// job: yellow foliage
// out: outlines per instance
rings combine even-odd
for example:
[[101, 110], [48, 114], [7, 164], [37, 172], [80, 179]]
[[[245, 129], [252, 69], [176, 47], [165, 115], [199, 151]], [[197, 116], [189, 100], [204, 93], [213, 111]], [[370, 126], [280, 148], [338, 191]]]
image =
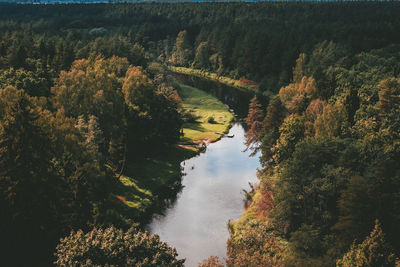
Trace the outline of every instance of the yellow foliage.
[[320, 116], [318, 116], [314, 123], [315, 133], [315, 137], [318, 138], [327, 137], [332, 138], [332, 137], [340, 135], [341, 131], [342, 125], [346, 120], [346, 113], [342, 104], [337, 102], [334, 106], [329, 104], [324, 107], [323, 112]]
[[305, 96], [314, 97], [317, 91], [317, 90], [315, 81], [313, 77], [304, 77], [299, 81], [301, 82], [293, 83], [281, 88], [279, 94], [282, 102], [285, 106], [290, 112], [295, 112]]
[[152, 90], [153, 86], [152, 81], [150, 80], [145, 72], [142, 67], [138, 67], [136, 66], [128, 69], [126, 73], [125, 79], [122, 87], [122, 91], [126, 102], [131, 104], [135, 103], [135, 99], [141, 94], [143, 90], [150, 89]]

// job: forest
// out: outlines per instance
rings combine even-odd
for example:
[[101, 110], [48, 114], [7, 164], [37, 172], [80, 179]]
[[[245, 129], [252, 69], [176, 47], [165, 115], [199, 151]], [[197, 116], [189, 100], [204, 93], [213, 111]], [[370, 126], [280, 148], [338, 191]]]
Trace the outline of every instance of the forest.
[[[0, 243], [4, 266], [184, 266], [184, 259], [178, 259], [179, 251], [144, 230], [144, 224], [164, 199], [177, 193], [181, 177], [180, 161], [197, 153], [177, 147], [184, 123], [195, 119], [183, 106], [175, 74], [198, 75], [238, 84], [257, 94], [249, 104], [247, 148], [260, 156], [259, 182], [250, 193], [250, 206], [238, 221], [229, 223], [231, 235], [227, 243], [226, 266], [397, 266], [400, 255], [400, 57], [400, 2], [356, 2], [301, 3], [205, 3], [77, 4], [21, 5], [0, 3], [0, 208], [1, 212]], [[153, 176], [155, 162], [164, 162], [171, 170]], [[211, 256], [202, 266], [221, 266], [220, 261]]]

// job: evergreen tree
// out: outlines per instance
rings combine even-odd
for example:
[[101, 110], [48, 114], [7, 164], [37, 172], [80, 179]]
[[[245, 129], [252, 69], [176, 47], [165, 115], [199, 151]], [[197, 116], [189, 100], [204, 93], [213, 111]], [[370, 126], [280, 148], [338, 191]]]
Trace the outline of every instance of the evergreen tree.
[[247, 127], [248, 125], [249, 129], [246, 134], [246, 150], [250, 149], [253, 150], [252, 155], [255, 155], [259, 149], [260, 135], [262, 128], [264, 115], [262, 110], [262, 106], [259, 104], [256, 96], [254, 96], [250, 102], [248, 115], [246, 119]]
[[193, 49], [188, 39], [188, 34], [186, 30], [180, 32], [179, 33], [176, 39], [175, 45], [173, 49], [172, 54], [169, 60], [172, 64], [180, 66], [188, 66], [191, 60], [192, 60]]
[[386, 242], [385, 237], [378, 220], [376, 220], [374, 228], [361, 244], [353, 244], [350, 249], [343, 257], [344, 258], [338, 260], [336, 266], [341, 267], [372, 267], [376, 266], [389, 267], [396, 266], [396, 258], [390, 245]]

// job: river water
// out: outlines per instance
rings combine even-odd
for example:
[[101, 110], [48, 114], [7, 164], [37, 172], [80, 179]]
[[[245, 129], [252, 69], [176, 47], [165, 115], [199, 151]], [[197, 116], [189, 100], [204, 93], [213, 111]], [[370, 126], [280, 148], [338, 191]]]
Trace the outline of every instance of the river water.
[[151, 233], [158, 233], [162, 241], [166, 241], [170, 245], [176, 247], [180, 258], [186, 258], [185, 266], [196, 266], [201, 261], [213, 255], [222, 258], [226, 257], [226, 242], [229, 236], [227, 225], [229, 219], [237, 220], [244, 211], [244, 197], [240, 190], [251, 190], [247, 182], [257, 182], [256, 170], [259, 166], [258, 157], [249, 157], [249, 153], [241, 152], [245, 147], [243, 143], [245, 139], [243, 127], [237, 123], [231, 128], [230, 133], [236, 135], [232, 138], [224, 138], [219, 141], [208, 146], [207, 151], [182, 163], [185, 175], [182, 181], [183, 189], [172, 206], [166, 209], [164, 215], [155, 215], [152, 221], [148, 227]]
[[[161, 240], [176, 248], [180, 258], [186, 258], [185, 266], [197, 266], [199, 262], [211, 256], [217, 256], [224, 260], [226, 256], [226, 243], [229, 236], [227, 225], [229, 220], [237, 220], [244, 211], [245, 200], [242, 190], [250, 190], [249, 182], [257, 182], [256, 172], [259, 167], [258, 155], [249, 158], [250, 152], [242, 152], [245, 148], [245, 131], [241, 123], [237, 122], [233, 124], [229, 134], [234, 134], [233, 138], [224, 137], [219, 141], [208, 146], [206, 152], [181, 163], [184, 175], [182, 182], [183, 188], [171, 205], [160, 214], [154, 215], [151, 222], [147, 227], [150, 232], [158, 234]], [[195, 84], [190, 84], [211, 93], [230, 106], [240, 118], [247, 114], [248, 103], [252, 96], [245, 92], [240, 93], [235, 89], [207, 84]]]

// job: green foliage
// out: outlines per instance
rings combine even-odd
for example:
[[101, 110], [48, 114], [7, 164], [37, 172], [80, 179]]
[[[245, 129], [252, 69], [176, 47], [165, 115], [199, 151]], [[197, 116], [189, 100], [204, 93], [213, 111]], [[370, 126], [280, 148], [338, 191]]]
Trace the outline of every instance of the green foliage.
[[274, 148], [275, 155], [273, 158], [275, 162], [280, 162], [286, 159], [291, 156], [291, 154], [294, 150], [297, 142], [299, 142], [304, 136], [304, 123], [303, 118], [295, 114], [292, 114], [284, 120], [282, 124], [279, 129], [279, 137]]
[[274, 96], [271, 100], [268, 106], [265, 118], [264, 119], [262, 129], [260, 133], [261, 146], [262, 154], [261, 159], [261, 163], [269, 162], [272, 157], [273, 153], [272, 149], [276, 141], [279, 137], [279, 129], [285, 117], [285, 112], [286, 110], [281, 101], [279, 96]]
[[[23, 265], [25, 261], [46, 263], [58, 237], [71, 227], [78, 226], [85, 228], [95, 223], [99, 214], [103, 210], [108, 194], [107, 189], [111, 181], [109, 175], [103, 166], [97, 161], [98, 155], [91, 148], [92, 142], [87, 142], [90, 135], [86, 137], [75, 127], [74, 120], [65, 118], [63, 114], [54, 114], [35, 104], [37, 99], [28, 96], [22, 91], [11, 87], [0, 90], [1, 99], [0, 106], [0, 169], [2, 218], [1, 228], [3, 232], [2, 247], [7, 249], [5, 263], [13, 258], [18, 248], [26, 250], [26, 256], [22, 258], [14, 258], [16, 265]], [[12, 240], [7, 244], [3, 243]]]
[[[173, 95], [173, 89], [167, 88], [156, 90], [156, 87], [141, 67], [132, 67], [127, 71], [122, 90], [128, 110], [128, 136], [131, 148], [136, 148], [139, 146], [153, 144], [175, 143], [179, 138], [179, 134], [182, 124], [182, 120], [178, 111], [178, 104]], [[152, 126], [157, 125], [157, 127]]]
[[[387, 242], [398, 252], [400, 232], [396, 226], [400, 222], [398, 190], [400, 185], [399, 168], [395, 163], [400, 159], [398, 142], [399, 132], [399, 64], [393, 60], [399, 58], [397, 45], [351, 56], [338, 45], [323, 41], [309, 56], [302, 53], [294, 70], [294, 82], [282, 88], [278, 96], [270, 101], [263, 124], [261, 161], [264, 167], [260, 173], [261, 183], [258, 199], [272, 199], [272, 204], [263, 206], [260, 201], [248, 212], [258, 214], [257, 219], [272, 222], [271, 228], [286, 241], [284, 248], [279, 254], [279, 263], [285, 266], [332, 266], [339, 257], [338, 266], [393, 266], [395, 258], [388, 246], [379, 247], [383, 240], [371, 236], [387, 232]], [[375, 218], [383, 222], [383, 230], [377, 230], [361, 245], [353, 245], [350, 252], [343, 257], [343, 253], [354, 240], [362, 240], [369, 232]], [[249, 244], [244, 251], [257, 247], [257, 244]], [[239, 250], [230, 255], [232, 259], [241, 254]], [[260, 243], [268, 244], [269, 237]], [[312, 74], [311, 78], [303, 77]], [[381, 241], [370, 241], [375, 238]]]
[[[244, 224], [237, 240], [231, 244], [229, 258], [234, 266], [296, 265], [307, 266], [333, 265], [354, 240], [361, 240], [366, 236], [375, 218], [381, 221], [389, 242], [398, 253], [400, 246], [399, 222], [400, 150], [399, 76], [400, 71], [398, 3], [330, 3], [325, 4], [307, 3], [205, 3], [201, 5], [190, 3], [154, 5], [20, 5], [0, 4], [0, 179], [2, 244], [5, 264], [13, 258], [15, 265], [46, 265], [57, 239], [71, 229], [88, 229], [100, 224], [126, 225], [127, 220], [120, 213], [120, 202], [126, 197], [127, 206], [137, 207], [135, 217], [178, 176], [181, 153], [174, 150], [170, 160], [142, 157], [142, 152], [167, 147], [178, 140], [183, 107], [191, 114], [186, 119], [183, 141], [216, 140], [229, 125], [232, 118], [225, 106], [187, 87], [180, 88], [181, 100], [166, 70], [148, 63], [152, 61], [199, 69], [170, 67], [173, 71], [207, 78], [247, 90], [258, 91], [280, 92], [269, 104], [261, 128], [258, 107], [250, 118], [262, 151], [260, 177], [262, 191], [257, 192], [258, 199], [268, 199], [268, 204], [256, 203], [250, 211], [268, 222], [268, 228], [252, 223]], [[119, 180], [110, 177], [127, 172], [126, 165], [133, 171]], [[218, 124], [207, 123], [211, 115]], [[20, 258], [21, 249], [26, 253]]]
[[208, 69], [209, 67], [209, 47], [207, 42], [201, 42], [196, 49], [196, 51], [194, 59], [192, 65], [193, 68], [204, 69]]
[[[169, 62], [175, 65], [184, 66], [188, 66], [192, 58], [193, 50], [193, 49], [188, 39], [188, 34], [186, 30], [184, 30], [179, 32], [176, 38], [176, 42], [174, 47], [172, 51], [171, 57], [169, 60]], [[199, 53], [201, 52], [205, 52], [203, 51], [199, 51]]]
[[58, 266], [153, 266], [183, 266], [184, 260], [176, 260], [177, 255], [176, 250], [170, 247], [165, 243], [160, 241], [159, 237], [155, 235], [150, 235], [146, 232], [141, 232], [134, 228], [124, 231], [114, 227], [104, 228], [95, 228], [86, 234], [80, 230], [76, 232], [71, 232], [70, 236], [63, 238], [57, 246], [57, 250], [55, 254], [57, 258], [54, 263]]
[[389, 266], [396, 266], [396, 258], [390, 245], [386, 242], [385, 237], [378, 220], [376, 220], [374, 228], [361, 244], [356, 245], [354, 242], [350, 249], [343, 257], [344, 258], [338, 260], [336, 266], [351, 267], [355, 267], [380, 266], [384, 267]]
[[237, 229], [228, 241], [227, 253], [228, 257], [227, 262], [227, 266], [237, 267], [252, 266], [281, 266], [281, 253], [285, 246], [285, 242], [275, 234], [273, 229], [267, 224], [263, 222], [259, 222], [255, 220], [252, 220]]
[[0, 88], [3, 88], [9, 85], [15, 86], [18, 89], [26, 90], [27, 93], [32, 96], [48, 96], [50, 92], [49, 93], [49, 88], [51, 84], [51, 78], [47, 71], [40, 67], [34, 71], [30, 71], [23, 69], [15, 69], [11, 68], [0, 73]]

